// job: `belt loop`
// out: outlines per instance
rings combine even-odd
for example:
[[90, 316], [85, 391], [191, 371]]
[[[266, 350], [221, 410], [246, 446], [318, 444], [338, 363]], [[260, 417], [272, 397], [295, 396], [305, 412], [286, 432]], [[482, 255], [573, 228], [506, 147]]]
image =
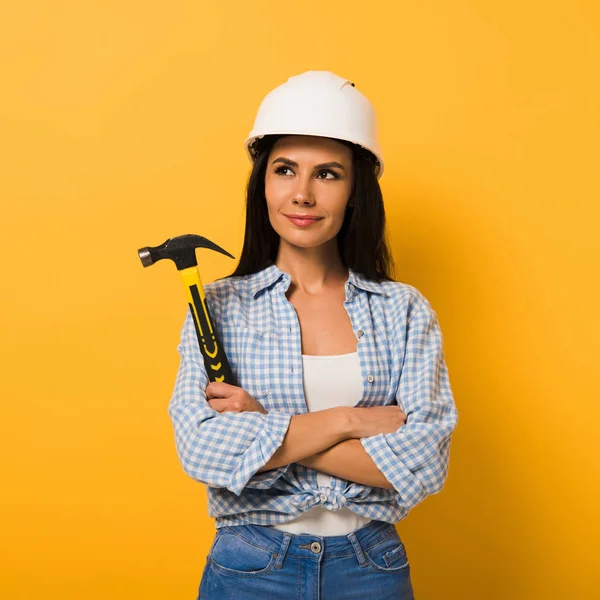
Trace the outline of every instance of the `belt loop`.
[[352, 532], [346, 536], [352, 544], [359, 563], [360, 568], [365, 567], [369, 564], [368, 563], [355, 533]]
[[283, 532], [283, 540], [278, 554], [276, 554], [276, 560], [274, 566], [277, 569], [281, 569], [283, 565], [283, 561], [286, 555], [289, 546], [291, 541], [292, 535], [289, 533]]

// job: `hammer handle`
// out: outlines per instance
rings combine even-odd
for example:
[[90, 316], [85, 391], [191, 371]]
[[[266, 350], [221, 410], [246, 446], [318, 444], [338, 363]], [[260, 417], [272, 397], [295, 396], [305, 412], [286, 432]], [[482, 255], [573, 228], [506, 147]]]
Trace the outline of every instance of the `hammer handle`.
[[197, 265], [179, 270], [180, 275], [185, 288], [189, 306], [193, 319], [200, 349], [203, 357], [209, 381], [218, 381], [236, 385], [230, 366], [211, 319]]

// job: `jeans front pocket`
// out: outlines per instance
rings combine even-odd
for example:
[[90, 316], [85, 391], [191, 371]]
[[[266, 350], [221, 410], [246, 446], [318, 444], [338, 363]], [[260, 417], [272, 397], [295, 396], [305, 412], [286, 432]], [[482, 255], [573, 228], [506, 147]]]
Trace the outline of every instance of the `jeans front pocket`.
[[237, 534], [230, 528], [224, 526], [208, 557], [213, 568], [221, 574], [239, 577], [254, 577], [266, 574], [271, 570], [275, 562], [275, 553], [269, 549], [261, 547], [249, 541]]
[[405, 571], [408, 576], [410, 568], [406, 549], [395, 528], [386, 538], [376, 543], [371, 547], [365, 551], [366, 556], [369, 563], [374, 569], [385, 572], [400, 572]]

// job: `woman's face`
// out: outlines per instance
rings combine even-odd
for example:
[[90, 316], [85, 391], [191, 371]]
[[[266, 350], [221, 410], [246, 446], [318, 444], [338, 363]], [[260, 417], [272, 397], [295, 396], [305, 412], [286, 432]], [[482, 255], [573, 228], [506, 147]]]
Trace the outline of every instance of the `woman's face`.
[[[352, 150], [345, 145], [332, 139], [317, 136], [289, 135], [277, 140], [268, 157], [265, 179], [265, 193], [270, 223], [283, 241], [292, 245], [306, 248], [319, 246], [336, 237], [342, 226], [346, 208], [352, 189]], [[300, 221], [292, 221], [287, 215], [305, 215], [318, 218], [305, 224]]]

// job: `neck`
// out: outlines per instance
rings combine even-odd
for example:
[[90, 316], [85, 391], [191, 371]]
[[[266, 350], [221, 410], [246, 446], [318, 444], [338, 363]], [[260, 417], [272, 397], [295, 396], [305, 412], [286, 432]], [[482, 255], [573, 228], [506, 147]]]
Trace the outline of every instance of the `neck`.
[[344, 266], [337, 248], [337, 239], [333, 238], [330, 242], [315, 248], [304, 248], [287, 244], [284, 240], [281, 240], [275, 264], [278, 268], [291, 276], [293, 289], [313, 295], [335, 287], [343, 286], [349, 275], [348, 269]]

